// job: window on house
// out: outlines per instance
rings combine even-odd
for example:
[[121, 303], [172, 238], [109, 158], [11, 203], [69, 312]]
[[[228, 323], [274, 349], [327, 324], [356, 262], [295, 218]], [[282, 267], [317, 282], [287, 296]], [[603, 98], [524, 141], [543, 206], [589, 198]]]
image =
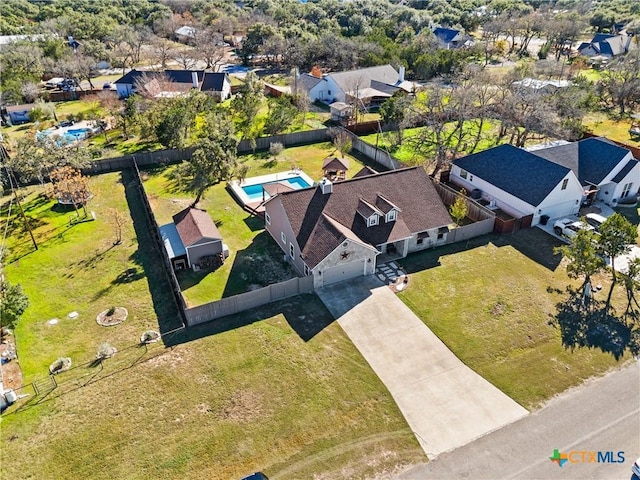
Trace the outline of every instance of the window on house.
[[372, 216], [368, 218], [368, 227], [378, 225], [379, 223], [378, 215], [377, 214], [373, 214]]
[[620, 198], [626, 198], [629, 194], [632, 187], [633, 183], [628, 183], [624, 185], [622, 193]]
[[270, 215], [266, 212], [265, 213], [265, 221], [266, 225], [270, 225], [271, 223]]
[[331, 90], [327, 90], [327, 95], [331, 96], [329, 95], [331, 95]]
[[567, 188], [568, 182], [569, 181], [568, 178], [565, 178], [562, 183], [561, 190], [565, 190]]
[[284, 245], [286, 246], [286, 236], [283, 231], [282, 233], [281, 231], [281, 239]]
[[421, 245], [423, 244], [425, 239], [428, 238], [429, 238], [429, 236], [428, 232], [419, 232], [417, 236], [417, 242], [416, 240], [417, 245]]
[[460, 171], [460, 177], [464, 179], [467, 179], [468, 173], [466, 170], [462, 169]]
[[397, 211], [394, 209], [393, 209], [387, 213], [386, 218], [386, 222], [388, 222], [395, 221], [397, 218]]
[[309, 268], [305, 263], [304, 268], [304, 275], [306, 276], [310, 275], [310, 270]]
[[295, 248], [293, 243], [290, 243], [289, 246], [289, 253], [291, 258], [293, 259], [295, 255]]

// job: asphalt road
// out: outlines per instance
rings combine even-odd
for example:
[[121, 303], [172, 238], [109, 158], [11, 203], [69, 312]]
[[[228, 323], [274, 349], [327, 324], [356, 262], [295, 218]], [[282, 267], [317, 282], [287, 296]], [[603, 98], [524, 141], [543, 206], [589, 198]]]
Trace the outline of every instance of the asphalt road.
[[[396, 478], [403, 480], [442, 479], [525, 479], [529, 480], [610, 479], [630, 480], [632, 476], [631, 467], [636, 458], [640, 457], [640, 365], [637, 361], [631, 366], [614, 372], [574, 389], [551, 401], [543, 408], [518, 421], [455, 450], [442, 454], [430, 463], [414, 467]], [[618, 452], [623, 452], [624, 461], [616, 463], [599, 462], [586, 452], [600, 451], [607, 461], [607, 452], [612, 452], [613, 459], [619, 460]], [[550, 459], [556, 448], [571, 459], [561, 467]]]

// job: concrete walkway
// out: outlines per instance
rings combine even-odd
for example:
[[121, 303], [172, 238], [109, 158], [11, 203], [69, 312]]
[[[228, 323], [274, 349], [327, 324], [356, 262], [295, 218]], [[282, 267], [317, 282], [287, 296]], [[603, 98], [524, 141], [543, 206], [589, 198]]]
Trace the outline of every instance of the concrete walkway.
[[388, 389], [428, 457], [432, 459], [441, 453], [459, 447], [487, 433], [526, 416], [528, 411], [512, 400], [461, 362], [409, 308], [372, 275], [329, 286], [317, 291], [321, 299]]

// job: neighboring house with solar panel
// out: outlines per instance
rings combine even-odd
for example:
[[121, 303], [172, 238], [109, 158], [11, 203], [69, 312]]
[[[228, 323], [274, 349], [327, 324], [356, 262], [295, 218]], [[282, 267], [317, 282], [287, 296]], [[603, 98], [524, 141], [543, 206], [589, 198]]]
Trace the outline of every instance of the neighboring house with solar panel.
[[613, 206], [627, 198], [635, 198], [640, 182], [640, 166], [629, 150], [622, 148], [603, 138], [589, 138], [582, 141], [545, 147], [528, 151], [505, 144], [454, 161], [450, 175], [450, 180], [476, 197], [488, 201], [493, 208], [498, 208], [517, 219], [531, 217], [530, 225], [541, 223], [541, 217], [555, 218], [578, 214], [580, 207], [597, 199]]
[[444, 244], [453, 221], [428, 175], [422, 167], [412, 167], [377, 174], [372, 169], [364, 169], [351, 179], [333, 183], [325, 178], [318, 186], [282, 192], [270, 198], [265, 205], [265, 228], [284, 252], [286, 258], [302, 276], [313, 275], [316, 288], [351, 278], [374, 273], [378, 254], [398, 258], [405, 257], [408, 253]]

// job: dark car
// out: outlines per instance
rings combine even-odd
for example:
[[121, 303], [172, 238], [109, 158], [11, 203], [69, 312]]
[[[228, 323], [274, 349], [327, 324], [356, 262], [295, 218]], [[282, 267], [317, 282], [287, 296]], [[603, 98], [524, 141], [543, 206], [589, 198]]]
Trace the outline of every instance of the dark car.
[[256, 472], [254, 473], [249, 475], [242, 478], [241, 480], [269, 480], [267, 476], [264, 473], [260, 472]]

